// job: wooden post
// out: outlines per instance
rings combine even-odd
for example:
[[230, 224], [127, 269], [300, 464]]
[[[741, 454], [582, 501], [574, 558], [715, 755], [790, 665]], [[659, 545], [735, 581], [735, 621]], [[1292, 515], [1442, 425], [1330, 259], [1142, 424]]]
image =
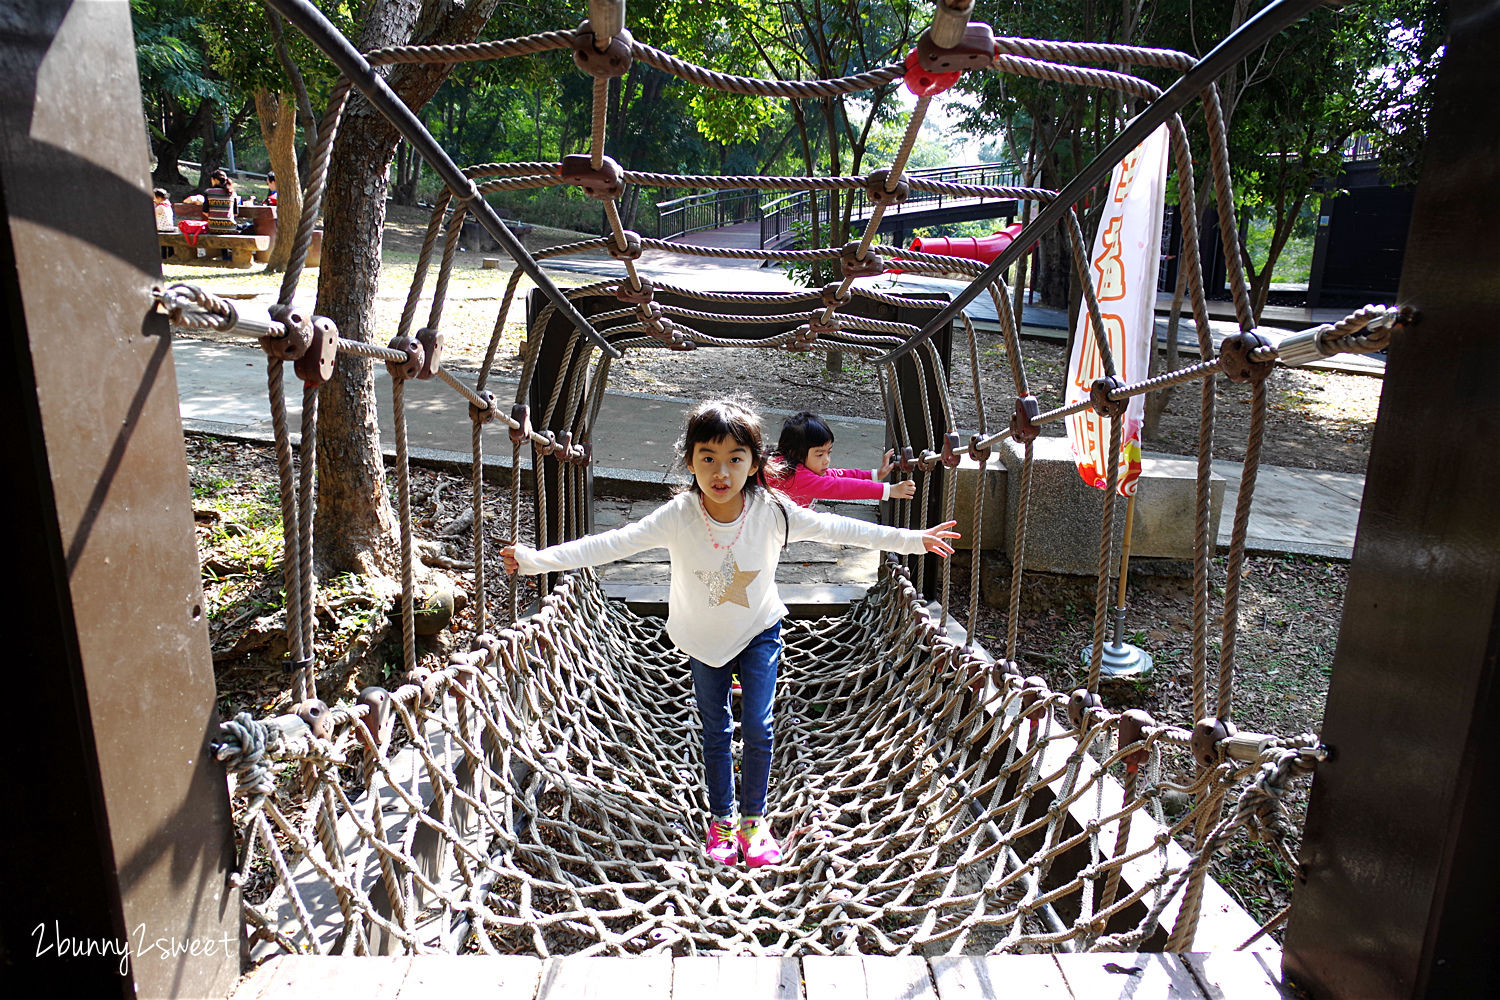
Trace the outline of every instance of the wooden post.
[[8, 434], [5, 480], [9, 590], [6, 673], [12, 689], [0, 744], [6, 764], [6, 834], [0, 857], [0, 975], [12, 996], [223, 996], [239, 977], [242, 927], [238, 892], [227, 883], [235, 857], [224, 772], [207, 748], [217, 729], [214, 688], [168, 324], [152, 311], [151, 286], [161, 280], [129, 10], [120, 3], [9, 4], [0, 41], [0, 291], [9, 336], [0, 376], [0, 416]]
[[1500, 784], [1489, 769], [1500, 728], [1500, 463], [1500, 413], [1496, 385], [1500, 370], [1500, 200], [1500, 109], [1493, 97], [1500, 84], [1500, 0], [1457, 0], [1451, 5], [1446, 54], [1439, 69], [1422, 179], [1417, 191], [1399, 301], [1420, 311], [1420, 323], [1397, 334], [1391, 346], [1323, 730], [1333, 754], [1313, 782], [1303, 846], [1307, 882], [1297, 890], [1285, 944], [1285, 970], [1320, 998], [1431, 998], [1494, 996], [1500, 987], [1495, 948], [1500, 936], [1500, 864], [1494, 853], [1494, 824], [1500, 816]]

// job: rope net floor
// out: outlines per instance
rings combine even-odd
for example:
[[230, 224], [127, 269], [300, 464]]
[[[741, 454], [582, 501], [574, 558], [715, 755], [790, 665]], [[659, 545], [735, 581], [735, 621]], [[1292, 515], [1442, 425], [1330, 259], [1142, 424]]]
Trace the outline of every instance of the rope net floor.
[[[469, 46], [414, 46], [359, 55], [330, 41], [337, 33], [301, 0], [267, 0], [322, 47], [344, 73], [318, 135], [293, 262], [268, 321], [240, 315], [232, 303], [185, 285], [158, 291], [176, 326], [248, 333], [264, 347], [281, 479], [289, 653], [300, 701], [296, 715], [227, 722], [216, 752], [236, 778], [245, 915], [260, 957], [276, 952], [730, 953], [975, 953], [1191, 946], [1210, 857], [1238, 829], [1266, 838], [1294, 873], [1298, 869], [1279, 796], [1322, 755], [1316, 737], [1238, 733], [1231, 721], [1237, 602], [1269, 378], [1277, 363], [1383, 348], [1406, 316], [1382, 306], [1279, 340], [1255, 330], [1236, 247], [1225, 247], [1241, 333], [1213, 348], [1194, 228], [1186, 228], [1182, 264], [1203, 363], [1128, 384], [1117, 377], [1073, 204], [1114, 165], [1103, 157], [1062, 190], [947, 184], [948, 194], [1014, 198], [1039, 207], [1007, 255], [989, 266], [875, 245], [881, 212], [902, 198], [904, 164], [945, 62], [1156, 99], [1164, 88], [1138, 77], [1071, 64], [1092, 61], [1198, 74], [1221, 233], [1236, 234], [1224, 134], [1211, 79], [1232, 56], [1006, 38], [968, 21], [972, 3], [943, 2], [911, 62], [830, 81], [749, 80], [696, 67], [629, 38], [622, 3], [594, 0], [583, 28]], [[696, 345], [855, 352], [875, 365], [902, 474], [917, 480], [918, 498], [893, 504], [890, 519], [909, 528], [952, 516], [963, 449], [946, 392], [950, 372], [933, 343], [959, 319], [977, 401], [985, 388], [964, 304], [985, 292], [996, 302], [1015, 383], [1014, 415], [999, 432], [978, 424], [966, 452], [982, 466], [1002, 442], [1019, 455], [1007, 648], [996, 661], [971, 641], [980, 561], [972, 560], [967, 631], [950, 629], [949, 566], [890, 560], [872, 592], [842, 617], [787, 624], [770, 815], [788, 853], [783, 865], [753, 872], [708, 866], [700, 845], [706, 814], [695, 712], [684, 660], [663, 637], [662, 624], [608, 601], [591, 573], [568, 575], [525, 620], [512, 579], [506, 627], [490, 630], [483, 530], [474, 531], [476, 632], [470, 650], [435, 664], [417, 658], [404, 389], [409, 378], [440, 378], [471, 404], [475, 527], [486, 519], [478, 482], [486, 428], [506, 427], [515, 470], [532, 454], [538, 546], [586, 531], [590, 440], [613, 358], [626, 349], [692, 350]], [[1098, 694], [1114, 558], [1114, 503], [1102, 502], [1093, 653], [1086, 688], [1056, 693], [1016, 661], [1034, 438], [1040, 425], [1091, 408], [1107, 420], [1111, 474], [1104, 497], [1116, 494], [1123, 408], [1133, 396], [1192, 380], [1202, 384], [1193, 590], [1194, 720], [1184, 727], [1106, 708]], [[396, 685], [332, 707], [317, 699], [312, 546], [318, 394], [340, 353], [386, 362], [392, 376], [402, 548], [403, 671]], [[889, 167], [860, 178], [684, 177], [624, 172], [604, 155], [607, 88], [633, 57], [702, 87], [790, 98], [852, 92], [903, 77], [919, 98], [901, 151]], [[391, 119], [449, 187], [435, 209], [398, 331], [387, 348], [343, 337], [327, 318], [302, 316], [291, 305], [320, 208], [329, 153], [353, 89]], [[471, 61], [561, 49], [595, 79], [592, 151], [554, 163], [457, 167], [374, 75], [370, 64]], [[624, 183], [687, 188], [864, 189], [877, 206], [862, 239], [838, 249], [730, 252], [647, 240], [623, 228], [616, 204]], [[1087, 401], [1044, 410], [1028, 387], [1006, 270], [1040, 231], [1057, 225], [1069, 241], [1105, 369]], [[485, 189], [576, 183], [605, 206], [612, 235], [548, 253], [604, 247], [625, 264], [626, 277], [562, 293], [482, 200]], [[517, 260], [483, 370], [473, 386], [441, 368], [441, 316], [462, 224], [472, 214]], [[646, 248], [720, 256], [838, 260], [843, 281], [791, 295], [722, 295], [655, 285], [635, 268]], [[1252, 417], [1228, 560], [1217, 668], [1210, 665], [1209, 491], [1215, 374], [1247, 384]], [[524, 271], [548, 298], [530, 328], [524, 374], [508, 416], [485, 385], [516, 284]], [[853, 287], [856, 278], [879, 275], [893, 253], [903, 269], [971, 273], [975, 282], [950, 304]], [[1182, 205], [1194, 205], [1191, 152], [1176, 104], [1155, 102], [1129, 125], [1169, 124]], [[301, 455], [293, 452], [282, 377], [288, 360], [303, 383]], [[1281, 0], [1240, 31], [1265, 34], [1309, 5]], [[444, 247], [425, 326], [412, 333], [439, 236]], [[1192, 808], [1168, 823], [1159, 799], [1170, 788], [1190, 796]], [[977, 538], [986, 500], [979, 475], [966, 529]], [[512, 476], [511, 537], [519, 535], [521, 476]], [[732, 321], [739, 334], [711, 335], [711, 324]], [[700, 302], [656, 301], [658, 288]]]

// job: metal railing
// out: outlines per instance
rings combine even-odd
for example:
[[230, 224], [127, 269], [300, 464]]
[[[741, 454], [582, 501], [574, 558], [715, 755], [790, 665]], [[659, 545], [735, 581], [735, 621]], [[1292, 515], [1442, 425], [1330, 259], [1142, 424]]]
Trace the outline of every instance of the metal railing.
[[[761, 248], [779, 248], [794, 239], [798, 225], [810, 225], [815, 204], [820, 218], [827, 219], [832, 209], [834, 192], [796, 192], [764, 203], [760, 206], [761, 226]], [[956, 167], [931, 168], [908, 171], [908, 176], [959, 184], [995, 186], [1018, 186], [1022, 184], [1021, 168], [1010, 162], [992, 162]], [[887, 209], [887, 217], [915, 211], [929, 211], [962, 203], [979, 205], [988, 202], [1006, 202], [1012, 199], [947, 194], [914, 189], [910, 192], [904, 204]], [[851, 220], [868, 219], [874, 207], [863, 190], [848, 192], [853, 201]], [[822, 202], [813, 201], [820, 195]]]
[[743, 190], [728, 190], [691, 195], [658, 203], [656, 235], [658, 239], [668, 239], [694, 232], [755, 220], [760, 212], [759, 197], [755, 191]]

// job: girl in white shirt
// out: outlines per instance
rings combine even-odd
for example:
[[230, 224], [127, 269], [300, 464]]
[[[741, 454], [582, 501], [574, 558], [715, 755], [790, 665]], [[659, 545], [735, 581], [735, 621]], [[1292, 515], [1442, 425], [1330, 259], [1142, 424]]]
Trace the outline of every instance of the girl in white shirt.
[[[773, 695], [782, 643], [780, 622], [787, 612], [774, 583], [782, 546], [800, 540], [815, 540], [916, 554], [926, 551], [945, 557], [953, 552], [949, 539], [959, 538], [951, 520], [917, 532], [807, 510], [785, 500], [766, 486], [760, 419], [750, 408], [732, 400], [703, 402], [690, 413], [679, 453], [693, 477], [688, 489], [636, 523], [541, 550], [518, 544], [501, 551], [508, 572], [532, 574], [605, 564], [651, 548], [668, 548], [671, 572], [666, 632], [689, 658], [703, 731], [703, 750], [711, 815], [705, 845], [710, 858], [731, 865], [741, 854], [750, 868], [780, 862], [782, 853], [764, 818], [772, 750]], [[744, 742], [742, 815], [736, 827], [732, 755], [731, 677], [737, 672], [742, 690], [741, 719]]]

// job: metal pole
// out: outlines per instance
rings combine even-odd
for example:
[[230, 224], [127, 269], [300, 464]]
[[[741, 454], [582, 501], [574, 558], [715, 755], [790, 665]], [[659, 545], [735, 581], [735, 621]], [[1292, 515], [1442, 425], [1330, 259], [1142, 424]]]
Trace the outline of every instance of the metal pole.
[[[1105, 642], [1101, 657], [1101, 672], [1103, 676], [1116, 678], [1145, 676], [1152, 670], [1154, 662], [1150, 654], [1141, 648], [1123, 641], [1123, 628], [1127, 598], [1127, 580], [1137, 494], [1133, 493], [1128, 497], [1118, 578], [1117, 598], [1111, 639]], [[1083, 648], [1081, 656], [1084, 663], [1091, 661], [1092, 643]]]
[[554, 304], [557, 309], [611, 359], [621, 356], [594, 328], [536, 262], [481, 195], [473, 181], [462, 172], [414, 114], [367, 61], [309, 0], [264, 0], [315, 44], [371, 103], [425, 159], [442, 181], [466, 204], [469, 211]]

